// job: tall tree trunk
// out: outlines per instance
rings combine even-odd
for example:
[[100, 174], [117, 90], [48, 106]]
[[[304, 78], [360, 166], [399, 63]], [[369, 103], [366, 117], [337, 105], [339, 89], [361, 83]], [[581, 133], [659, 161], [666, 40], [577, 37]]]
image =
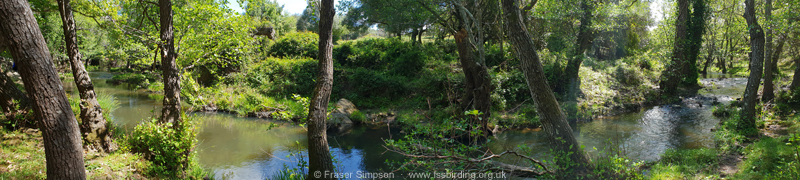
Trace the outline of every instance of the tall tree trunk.
[[[162, 74], [164, 83], [164, 96], [161, 119], [161, 123], [180, 123], [181, 113], [180, 86], [180, 77], [176, 63], [177, 53], [175, 52], [173, 34], [173, 26], [172, 5], [171, 0], [159, 0], [160, 27], [161, 49]], [[176, 125], [175, 127], [180, 127]]]
[[687, 25], [687, 35], [688, 37], [687, 42], [689, 43], [687, 51], [688, 55], [685, 60], [683, 70], [683, 79], [682, 83], [687, 86], [697, 86], [698, 73], [697, 62], [702, 45], [703, 39], [702, 37], [705, 32], [705, 19], [706, 5], [704, 0], [692, 0], [691, 3], [693, 11], [690, 14], [690, 18]]
[[765, 102], [771, 101], [774, 97], [774, 85], [773, 81], [774, 77], [773, 75], [772, 56], [773, 51], [774, 53], [773, 44], [773, 36], [771, 27], [772, 9], [772, 0], [766, 0], [764, 9], [765, 15], [765, 32], [766, 40], [764, 49], [765, 53], [764, 66], [764, 71], [765, 75], [763, 84], [764, 88], [762, 94], [762, 101]]
[[108, 127], [106, 120], [103, 116], [103, 111], [97, 100], [93, 85], [89, 76], [84, 66], [81, 62], [81, 55], [78, 48], [75, 23], [73, 17], [70, 4], [70, 0], [57, 0], [61, 16], [67, 53], [72, 70], [75, 83], [79, 93], [81, 101], [79, 105], [80, 107], [80, 116], [81, 121], [80, 128], [86, 150], [95, 150], [103, 152], [110, 152], [116, 150], [116, 145], [112, 140], [112, 135]]
[[28, 116], [30, 109], [30, 101], [28, 97], [22, 91], [17, 88], [17, 86], [10, 77], [8, 77], [6, 73], [0, 71], [0, 107], [3, 113], [6, 117], [6, 121], [11, 121], [10, 124], [18, 128], [21, 127], [26, 127], [35, 128], [35, 123], [33, 122], [33, 118]]
[[524, 25], [520, 13], [519, 5], [517, 0], [504, 0], [502, 1], [507, 27], [509, 32], [508, 36], [515, 52], [521, 63], [521, 69], [524, 74], [533, 99], [540, 117], [544, 130], [549, 136], [549, 143], [555, 152], [559, 153], [557, 156], [566, 158], [556, 161], [560, 167], [568, 167], [567, 171], [572, 172], [557, 172], [558, 179], [576, 179], [587, 175], [591, 172], [592, 166], [576, 139], [570, 126], [547, 82], [542, 65], [536, 52], [534, 44], [530, 35]]
[[32, 107], [43, 137], [46, 159], [46, 174], [48, 179], [86, 179], [85, 173], [83, 153], [78, 125], [67, 99], [66, 95], [53, 64], [52, 58], [29, 5], [27, 1], [21, 0], [2, 0], [0, 4], [0, 31], [5, 32], [1, 35], [7, 40], [11, 54], [18, 66], [23, 81], [32, 101]]
[[[333, 74], [332, 51], [333, 44], [332, 39], [332, 31], [333, 19], [335, 14], [333, 0], [322, 0], [321, 3], [319, 27], [319, 56], [319, 70], [315, 88], [309, 107], [307, 137], [308, 135], [309, 171], [308, 179], [337, 179], [326, 174], [334, 171], [334, 167], [328, 145], [326, 133], [326, 129], [327, 107], [332, 89], [333, 81]], [[317, 176], [319, 172], [323, 176]]]
[[688, 5], [689, 5], [688, 0], [678, 0], [678, 16], [674, 26], [676, 27], [673, 53], [671, 62], [662, 74], [662, 81], [659, 83], [664, 95], [671, 97], [676, 97], [678, 85], [681, 81], [683, 74], [682, 68], [685, 67], [687, 52], [687, 23], [689, 14]]
[[577, 97], [580, 92], [580, 84], [579, 71], [583, 58], [583, 53], [591, 47], [594, 36], [591, 30], [591, 18], [593, 17], [592, 13], [594, 9], [591, 1], [587, 0], [583, 0], [581, 3], [581, 8], [583, 12], [580, 22], [579, 31], [577, 41], [577, 45], [570, 60], [567, 65], [565, 71], [565, 77], [563, 77], [566, 81], [561, 83], [568, 86], [563, 89], [567, 96], [567, 101], [573, 101], [577, 100]]
[[455, 36], [459, 56], [466, 79], [465, 96], [460, 107], [462, 111], [475, 109], [483, 113], [477, 121], [485, 136], [492, 132], [488, 127], [488, 120], [491, 113], [491, 100], [490, 96], [492, 88], [487, 68], [483, 65], [475, 62], [474, 58], [476, 55], [470, 43], [466, 30], [462, 29]]
[[756, 105], [758, 99], [757, 94], [759, 87], [763, 68], [765, 37], [764, 32], [759, 24], [758, 24], [755, 11], [755, 0], [745, 0], [746, 7], [744, 16], [748, 26], [750, 37], [750, 47], [751, 49], [749, 66], [750, 72], [743, 99], [743, 106], [741, 112], [738, 130], [743, 130], [752, 129], [756, 127], [755, 123]]

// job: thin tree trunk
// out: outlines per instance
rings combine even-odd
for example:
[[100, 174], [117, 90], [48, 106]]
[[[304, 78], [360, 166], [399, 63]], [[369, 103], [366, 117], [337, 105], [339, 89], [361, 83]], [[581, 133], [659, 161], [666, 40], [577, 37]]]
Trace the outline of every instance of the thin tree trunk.
[[750, 36], [750, 45], [751, 49], [749, 66], [750, 72], [743, 99], [743, 106], [741, 112], [738, 130], [743, 130], [752, 129], [756, 127], [755, 123], [756, 105], [758, 99], [757, 94], [759, 88], [763, 67], [765, 37], [764, 32], [759, 24], [758, 24], [755, 11], [755, 4], [754, 0], [745, 0], [746, 7], [744, 16], [747, 22]]
[[176, 63], [177, 54], [174, 47], [173, 28], [172, 4], [170, 0], [159, 0], [160, 25], [161, 51], [162, 73], [164, 84], [164, 96], [161, 119], [161, 123], [173, 123], [175, 128], [180, 127], [175, 123], [180, 123], [181, 113], [180, 86], [180, 77]]
[[559, 167], [568, 167], [567, 172], [557, 172], [558, 179], [576, 179], [587, 175], [591, 172], [592, 166], [576, 139], [570, 126], [547, 82], [542, 65], [536, 52], [534, 44], [530, 35], [524, 25], [520, 13], [519, 5], [517, 0], [503, 0], [502, 3], [509, 34], [508, 35], [515, 53], [521, 64], [521, 69], [524, 74], [544, 129], [549, 136], [548, 140], [555, 153], [559, 153], [557, 157], [567, 157], [556, 161]]
[[672, 59], [666, 70], [662, 73], [663, 79], [660, 84], [663, 94], [669, 97], [676, 97], [678, 92], [677, 91], [678, 86], [681, 81], [683, 75], [682, 68], [685, 67], [687, 44], [687, 23], [689, 14], [688, 5], [689, 5], [688, 0], [678, 0], [678, 16], [675, 25], [676, 29], [675, 34], [674, 46]]
[[32, 101], [32, 109], [42, 132], [46, 162], [46, 174], [48, 179], [86, 179], [83, 155], [84, 155], [77, 122], [69, 104], [63, 86], [53, 65], [49, 50], [27, 1], [21, 0], [5, 0], [0, 2], [0, 31], [5, 32], [1, 35], [7, 40], [11, 54], [18, 66], [23, 81]]
[[772, 0], [766, 0], [764, 9], [765, 15], [765, 27], [766, 25], [765, 32], [766, 40], [764, 49], [765, 53], [764, 66], [764, 71], [765, 75], [763, 84], [764, 88], [762, 94], [762, 101], [765, 102], [771, 101], [774, 97], [774, 87], [773, 78], [774, 80], [773, 71], [772, 61], [773, 45], [773, 36], [770, 21], [772, 17]]
[[708, 48], [708, 54], [706, 58], [706, 61], [704, 67], [702, 71], [702, 74], [705, 76], [707, 73], [708, 67], [711, 63], [713, 60], [713, 56], [715, 52], [716, 49], [714, 40], [712, 38], [712, 43], [710, 48]]
[[319, 56], [319, 69], [316, 86], [309, 107], [307, 137], [308, 135], [309, 171], [308, 179], [336, 179], [335, 177], [327, 176], [328, 173], [334, 171], [334, 166], [331, 157], [327, 140], [326, 131], [327, 107], [332, 89], [333, 81], [333, 74], [332, 51], [333, 44], [332, 39], [332, 31], [333, 19], [335, 14], [333, 0], [322, 0], [321, 3], [319, 27]]
[[95, 150], [103, 152], [110, 152], [116, 150], [116, 145], [112, 140], [112, 134], [108, 127], [106, 119], [103, 116], [103, 111], [97, 100], [93, 85], [90, 78], [81, 61], [81, 55], [78, 48], [75, 23], [71, 9], [70, 0], [57, 0], [62, 19], [62, 28], [64, 32], [65, 43], [68, 57], [72, 69], [74, 80], [80, 96], [80, 116], [81, 122], [80, 126], [85, 148], [88, 150]]
[[594, 36], [590, 28], [592, 25], [591, 18], [593, 17], [592, 13], [594, 8], [589, 0], [583, 0], [581, 3], [581, 8], [583, 12], [580, 22], [579, 31], [577, 41], [577, 45], [573, 55], [568, 63], [564, 72], [566, 74], [564, 78], [567, 82], [562, 82], [561, 86], [565, 85], [568, 86], [561, 89], [567, 92], [567, 101], [573, 101], [577, 100], [577, 96], [580, 92], [580, 84], [579, 71], [583, 58], [583, 53], [591, 47]]

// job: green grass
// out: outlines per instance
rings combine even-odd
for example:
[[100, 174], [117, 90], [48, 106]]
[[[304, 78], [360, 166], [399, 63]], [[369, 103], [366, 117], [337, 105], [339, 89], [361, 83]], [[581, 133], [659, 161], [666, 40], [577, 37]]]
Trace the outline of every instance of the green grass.
[[716, 171], [718, 166], [717, 151], [716, 149], [701, 148], [701, 149], [681, 150], [669, 149], [662, 155], [662, 159], [657, 164], [653, 166], [650, 172], [650, 179], [701, 179], [710, 177], [714, 178], [718, 178]]
[[[35, 131], [28, 129], [13, 131], [8, 131], [4, 129], [0, 129], [0, 134], [3, 134], [0, 150], [0, 179], [46, 179], [46, 169], [44, 148], [42, 142], [41, 132]], [[142, 159], [137, 155], [122, 151], [118, 151], [102, 156], [93, 153], [87, 154], [85, 158], [85, 163], [88, 179], [114, 179], [122, 177], [135, 178], [143, 178], [142, 174], [143, 170], [148, 168], [151, 163]]]

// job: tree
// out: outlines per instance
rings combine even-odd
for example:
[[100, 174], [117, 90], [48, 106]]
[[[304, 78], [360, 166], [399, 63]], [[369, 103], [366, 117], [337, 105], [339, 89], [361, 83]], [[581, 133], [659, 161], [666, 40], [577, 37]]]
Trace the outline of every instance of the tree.
[[687, 41], [688, 45], [688, 55], [685, 60], [683, 69], [682, 84], [686, 86], [697, 86], [698, 73], [697, 62], [703, 41], [703, 34], [705, 34], [706, 28], [705, 24], [707, 16], [706, 10], [707, 6], [705, 0], [691, 0], [692, 11], [686, 25], [687, 31], [686, 33], [688, 37]]
[[582, 15], [580, 21], [578, 36], [576, 43], [575, 49], [571, 58], [569, 61], [565, 70], [565, 78], [566, 82], [561, 82], [568, 85], [565, 90], [567, 91], [567, 99], [571, 101], [577, 100], [577, 95], [580, 91], [580, 79], [578, 75], [581, 64], [583, 60], [583, 56], [585, 51], [591, 48], [594, 37], [594, 34], [591, 29], [594, 6], [590, 0], [582, 0], [580, 7], [582, 11]]
[[81, 60], [82, 57], [78, 48], [75, 20], [74, 20], [70, 4], [70, 0], [57, 0], [62, 21], [62, 28], [64, 32], [64, 36], [68, 58], [72, 69], [74, 80], [80, 96], [81, 102], [79, 103], [81, 124], [80, 126], [81, 132], [86, 149], [109, 152], [117, 149], [116, 145], [113, 141], [111, 132], [108, 127], [106, 120], [103, 116], [102, 109], [97, 100], [93, 84]]
[[[333, 20], [335, 13], [333, 4], [333, 0], [322, 0], [320, 10], [319, 33], [319, 53], [318, 57], [319, 63], [319, 71], [317, 77], [315, 89], [309, 105], [308, 122], [308, 129], [307, 134], [308, 138], [309, 168], [309, 173], [320, 173], [327, 174], [327, 172], [333, 172], [334, 168], [327, 141], [326, 132], [327, 107], [332, 89], [333, 83], [333, 64], [332, 60], [333, 42], [333, 31], [332, 33]], [[335, 179], [335, 178], [323, 175], [322, 179]]]
[[554, 95], [547, 83], [542, 64], [534, 48], [534, 44], [530, 35], [525, 27], [520, 14], [519, 4], [517, 0], [503, 0], [502, 4], [506, 22], [509, 32], [508, 37], [513, 47], [514, 52], [521, 63], [520, 67], [523, 72], [529, 88], [542, 124], [545, 131], [549, 136], [548, 141], [553, 150], [558, 153], [557, 157], [563, 157], [557, 161], [559, 167], [567, 167], [569, 172], [559, 172], [560, 179], [577, 179], [578, 177], [588, 175], [591, 171], [592, 167], [591, 163], [582, 150], [580, 145], [575, 138], [573, 132]]
[[773, 42], [773, 29], [771, 24], [772, 14], [772, 0], [766, 0], [764, 9], [765, 19], [765, 25], [766, 27], [765, 32], [766, 40], [764, 49], [765, 53], [764, 66], [764, 70], [765, 76], [763, 85], [764, 87], [761, 100], [764, 102], [768, 102], [774, 98], [774, 94], [773, 71], [773, 63], [772, 56], [774, 51]]
[[0, 31], [5, 32], [0, 34], [8, 43], [9, 50], [18, 65], [25, 88], [30, 94], [35, 117], [38, 121], [43, 138], [45, 150], [47, 177], [51, 179], [85, 179], [85, 171], [79, 130], [78, 125], [56, 71], [53, 66], [53, 61], [44, 38], [39, 29], [29, 4], [23, 0], [6, 0], [0, 2]]
[[764, 32], [759, 24], [758, 24], [755, 11], [755, 0], [745, 0], [745, 10], [744, 17], [747, 23], [750, 36], [750, 44], [751, 52], [749, 58], [749, 65], [750, 73], [742, 101], [743, 102], [738, 129], [744, 131], [749, 131], [756, 128], [755, 119], [756, 110], [755, 106], [757, 102], [757, 93], [759, 88], [763, 67], [765, 37]]
[[678, 0], [677, 6], [678, 14], [675, 24], [675, 35], [674, 46], [671, 61], [664, 72], [662, 72], [662, 80], [660, 83], [660, 87], [663, 92], [663, 94], [669, 97], [674, 97], [678, 94], [677, 90], [678, 86], [681, 81], [683, 72], [680, 70], [685, 66], [684, 64], [687, 57], [687, 29], [686, 25], [688, 20], [689, 12], [688, 6], [689, 6], [688, 0]]
[[[164, 96], [161, 119], [161, 123], [179, 123], [181, 116], [180, 83], [180, 76], [176, 64], [177, 54], [174, 47], [173, 28], [173, 13], [171, 0], [158, 0], [160, 20], [160, 37], [161, 41], [159, 44], [161, 52], [162, 72], [164, 87]], [[179, 127], [177, 124], [173, 127]]]
[[[6, 117], [6, 121], [11, 121], [10, 125], [18, 127], [35, 127], [32, 117], [29, 117], [30, 105], [30, 100], [17, 86], [11, 78], [7, 76], [6, 72], [0, 71], [0, 105], [1, 111]], [[0, 52], [6, 51], [7, 47], [7, 43], [3, 36], [0, 36]], [[0, 34], [4, 34], [1, 30]], [[4, 59], [2, 56], [0, 59]]]
[[459, 18], [461, 26], [459, 31], [455, 34], [455, 38], [460, 61], [465, 77], [465, 93], [460, 106], [460, 111], [477, 110], [482, 113], [474, 122], [479, 126], [483, 136], [492, 134], [488, 127], [488, 122], [491, 115], [491, 92], [495, 89], [492, 85], [485, 58], [485, 35], [484, 30], [483, 13], [488, 5], [477, 2], [473, 3], [466, 3], [454, 2], [453, 5]]

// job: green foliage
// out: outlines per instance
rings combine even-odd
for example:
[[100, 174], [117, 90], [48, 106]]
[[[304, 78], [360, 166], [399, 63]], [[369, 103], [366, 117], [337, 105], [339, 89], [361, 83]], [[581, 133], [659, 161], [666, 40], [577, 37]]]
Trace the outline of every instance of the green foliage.
[[[97, 96], [97, 100], [99, 104], [103, 111], [103, 115], [107, 122], [110, 124], [112, 120], [110, 114], [112, 112], [120, 107], [120, 102], [112, 95], [108, 93], [102, 92], [97, 92], [96, 90]], [[73, 112], [76, 117], [80, 121], [79, 117], [80, 113], [80, 104], [81, 100], [79, 95], [69, 95], [68, 98], [71, 108]]]
[[266, 94], [276, 96], [290, 96], [293, 94], [299, 94], [303, 96], [310, 96], [315, 84], [318, 61], [309, 58], [293, 59], [289, 59], [267, 58], [250, 65], [241, 72], [231, 74], [222, 81], [228, 85], [244, 85], [256, 89]]
[[179, 177], [186, 170], [196, 166], [196, 160], [194, 160], [192, 151], [197, 142], [195, 125], [191, 123], [191, 118], [184, 117], [175, 125], [171, 123], [161, 124], [155, 118], [149, 121], [145, 121], [135, 127], [131, 134], [126, 138], [130, 151], [141, 155], [146, 159], [153, 162], [153, 166], [148, 169], [149, 173], [159, 176], [168, 177]]
[[306, 57], [316, 59], [318, 54], [318, 34], [311, 32], [296, 32], [290, 33], [282, 37], [270, 47], [269, 51], [269, 55], [276, 57], [286, 57], [293, 58]]
[[365, 122], [367, 119], [365, 114], [358, 110], [357, 110], [350, 114], [349, 118], [353, 121], [358, 123]]
[[426, 64], [428, 58], [427, 54], [440, 53], [431, 47], [425, 47], [415, 46], [410, 42], [406, 42], [398, 39], [390, 38], [373, 38], [364, 40], [346, 42], [339, 45], [334, 48], [333, 59], [338, 63], [346, 67], [363, 67], [367, 69], [389, 71], [389, 74], [405, 76], [406, 77], [415, 77], [418, 73]]

